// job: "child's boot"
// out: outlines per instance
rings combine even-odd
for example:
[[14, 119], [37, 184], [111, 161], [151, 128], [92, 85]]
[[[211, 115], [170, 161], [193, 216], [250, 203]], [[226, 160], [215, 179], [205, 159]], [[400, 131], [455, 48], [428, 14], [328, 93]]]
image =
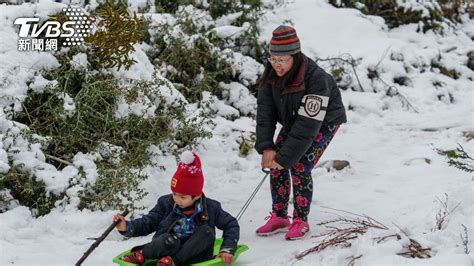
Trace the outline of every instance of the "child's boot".
[[129, 255], [123, 257], [123, 261], [129, 262], [130, 263], [139, 264], [143, 264], [145, 260], [141, 251], [142, 250], [138, 250], [134, 251]]
[[309, 231], [309, 224], [305, 221], [304, 221], [300, 218], [295, 218], [294, 217], [293, 222], [290, 226], [288, 231], [284, 237], [288, 240], [295, 240], [303, 238]]
[[263, 226], [259, 227], [256, 231], [257, 235], [262, 236], [266, 236], [278, 233], [279, 232], [283, 232], [287, 231], [288, 226], [290, 226], [290, 222], [288, 216], [284, 217], [278, 217], [275, 212], [272, 212], [271, 215], [266, 217], [265, 220], [268, 220]]
[[174, 264], [172, 258], [168, 256], [161, 258], [156, 264], [156, 266], [173, 266]]

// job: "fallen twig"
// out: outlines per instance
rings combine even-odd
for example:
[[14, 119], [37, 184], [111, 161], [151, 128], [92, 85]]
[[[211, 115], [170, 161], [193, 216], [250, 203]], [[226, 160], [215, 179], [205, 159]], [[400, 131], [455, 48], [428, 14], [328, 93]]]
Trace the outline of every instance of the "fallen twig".
[[431, 248], [425, 248], [415, 240], [409, 237], [407, 233], [398, 226], [398, 225], [394, 224], [404, 235], [408, 237], [410, 244], [406, 247], [408, 251], [397, 253], [397, 255], [414, 258], [430, 258], [431, 256]]
[[445, 193], [445, 197], [444, 201], [437, 197], [436, 197], [439, 202], [440, 202], [441, 206], [441, 207], [436, 216], [436, 228], [434, 228], [440, 230], [442, 229], [447, 217], [453, 213], [459, 206], [462, 203], [460, 202], [454, 207], [450, 210], [449, 211], [448, 204], [448, 195], [449, 194]]
[[366, 233], [368, 229], [373, 228], [377, 229], [388, 230], [386, 226], [372, 218], [366, 215], [360, 215], [345, 211], [337, 210], [342, 212], [349, 213], [355, 217], [344, 217], [337, 215], [341, 217], [335, 219], [318, 223], [318, 225], [324, 225], [328, 230], [318, 235], [311, 237], [325, 237], [319, 244], [296, 255], [295, 258], [299, 260], [307, 255], [315, 252], [319, 252], [331, 246], [337, 246], [350, 247], [351, 245], [350, 241]]
[[415, 240], [411, 238], [409, 238], [410, 243], [407, 248], [408, 250], [404, 252], [397, 253], [397, 255], [414, 258], [431, 258], [431, 248], [425, 248]]
[[470, 252], [469, 247], [469, 243], [468, 232], [467, 227], [463, 224], [460, 225], [462, 226], [464, 231], [464, 236], [462, 232], [460, 235], [462, 242], [462, 243], [464, 247], [465, 254], [469, 254]]
[[398, 88], [392, 85], [390, 85], [380, 77], [377, 77], [384, 85], [388, 87], [386, 94], [388, 96], [398, 96], [401, 100], [403, 102], [410, 108], [411, 107], [414, 111], [415, 113], [419, 113], [416, 108], [412, 105], [404, 95], [399, 92]]
[[322, 59], [318, 58], [315, 59], [316, 63], [318, 61], [326, 61], [335, 60], [339, 60], [348, 64], [351, 65], [352, 68], [357, 80], [359, 86], [362, 92], [364, 92], [365, 91], [360, 81], [359, 77], [355, 68], [356, 64], [356, 60], [350, 54], [346, 54], [349, 58], [350, 59], [346, 59], [339, 57]]
[[348, 266], [354, 266], [355, 264], [355, 262], [356, 260], [361, 258], [363, 256], [361, 255], [357, 256], [351, 256], [346, 258], [346, 259], [350, 259], [349, 263], [348, 261]]
[[72, 165], [72, 163], [63, 159], [47, 154], [44, 155], [49, 159], [54, 160], [60, 163], [62, 163], [68, 165]]
[[396, 240], [400, 240], [401, 238], [402, 237], [398, 234], [390, 234], [392, 235], [388, 235], [380, 238], [375, 238], [377, 239], [377, 243], [381, 243], [382, 242], [389, 238], [394, 237], [398, 239]]

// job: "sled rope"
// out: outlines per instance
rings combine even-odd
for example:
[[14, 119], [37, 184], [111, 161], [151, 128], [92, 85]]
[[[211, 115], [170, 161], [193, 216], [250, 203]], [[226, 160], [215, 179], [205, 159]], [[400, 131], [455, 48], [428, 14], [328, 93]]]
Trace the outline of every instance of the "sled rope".
[[271, 172], [271, 170], [267, 170], [263, 169], [262, 170], [265, 174], [265, 175], [255, 189], [251, 195], [242, 208], [236, 216], [237, 221], [239, 221], [250, 204], [256, 195], [258, 191], [264, 182], [267, 177]]

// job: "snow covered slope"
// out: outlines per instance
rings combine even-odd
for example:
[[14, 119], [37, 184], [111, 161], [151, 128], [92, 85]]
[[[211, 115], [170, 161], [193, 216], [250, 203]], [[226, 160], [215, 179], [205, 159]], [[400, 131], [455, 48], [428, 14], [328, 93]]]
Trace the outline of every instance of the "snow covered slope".
[[[365, 92], [343, 91], [342, 96], [348, 112], [348, 123], [343, 125], [324, 155], [322, 161], [337, 159], [348, 160], [352, 167], [339, 171], [316, 168], [313, 172], [315, 189], [309, 221], [312, 236], [327, 230], [316, 223], [336, 218], [335, 213], [345, 216], [349, 214], [332, 210], [337, 209], [369, 216], [385, 225], [390, 230], [371, 230], [354, 241], [349, 248], [335, 247], [295, 260], [295, 255], [318, 244], [321, 239], [312, 237], [297, 241], [285, 241], [283, 235], [257, 237], [254, 232], [270, 211], [271, 202], [268, 180], [259, 192], [241, 220], [241, 242], [250, 245], [250, 250], [240, 256], [238, 265], [347, 265], [352, 257], [362, 256], [355, 261], [355, 265], [474, 265], [472, 208], [473, 176], [449, 166], [443, 157], [438, 155], [435, 148], [452, 149], [461, 144], [470, 155], [474, 154], [474, 141], [467, 142], [462, 132], [474, 130], [474, 115], [473, 72], [465, 66], [467, 52], [474, 50], [472, 19], [458, 29], [440, 36], [430, 32], [422, 34], [416, 32], [416, 25], [409, 25], [388, 31], [380, 18], [368, 17], [355, 10], [336, 9], [323, 1], [302, 0], [289, 3], [267, 13], [261, 19], [262, 40], [269, 40], [273, 28], [285, 21], [292, 20], [302, 42], [302, 51], [312, 58], [337, 57], [347, 52], [361, 61], [357, 68]], [[53, 210], [49, 215], [34, 219], [26, 207], [17, 207], [0, 215], [0, 265], [70, 265], [76, 262], [92, 242], [86, 238], [99, 236], [111, 222], [114, 211], [104, 212], [79, 211], [75, 209]], [[240, 118], [232, 122], [218, 116], [213, 138], [205, 141], [197, 151], [201, 157], [205, 179], [204, 190], [207, 196], [221, 201], [224, 209], [236, 215], [264, 175], [259, 169], [260, 157], [254, 150], [245, 158], [238, 155], [238, 140], [242, 132], [255, 131], [255, 121], [249, 118]], [[1, 51], [2, 71], [13, 62], [23, 62], [38, 67], [43, 63], [56, 64], [53, 56], [31, 57], [15, 52], [15, 42], [10, 22], [12, 17], [26, 14], [6, 14], [2, 6], [0, 10], [2, 44]], [[167, 167], [165, 171], [150, 167], [150, 177], [143, 185], [150, 192], [142, 204], [151, 208], [159, 196], [169, 192], [169, 182], [177, 164], [173, 157], [160, 157], [156, 163]], [[112, 265], [111, 258], [127, 248], [150, 241], [151, 236], [124, 241], [115, 230], [86, 261], [83, 265]], [[386, 86], [374, 83], [366, 77], [368, 67], [376, 67], [382, 79], [393, 85], [393, 77], [406, 76], [411, 82], [406, 86], [396, 86], [412, 107], [402, 104], [402, 97], [386, 97]], [[411, 259], [396, 254], [405, 251], [409, 239], [401, 233], [400, 229], [424, 246], [431, 248], [433, 257], [429, 259]], [[422, 72], [412, 65], [430, 64], [439, 54], [444, 64], [463, 74], [457, 80], [429, 71]], [[20, 68], [17, 74], [8, 76], [10, 96], [23, 95], [26, 89], [24, 83], [29, 70]], [[441, 208], [440, 200], [445, 199], [445, 194], [449, 196], [448, 209], [458, 207], [445, 221], [442, 230], [435, 230], [437, 213]], [[465, 255], [460, 235], [463, 231], [462, 224], [469, 228], [471, 255]], [[389, 239], [379, 244], [373, 239], [395, 233], [403, 235], [401, 240]], [[454, 103], [438, 95], [450, 92]], [[391, 54], [402, 55], [403, 61], [392, 60]], [[439, 88], [433, 86], [437, 82], [444, 84]]]

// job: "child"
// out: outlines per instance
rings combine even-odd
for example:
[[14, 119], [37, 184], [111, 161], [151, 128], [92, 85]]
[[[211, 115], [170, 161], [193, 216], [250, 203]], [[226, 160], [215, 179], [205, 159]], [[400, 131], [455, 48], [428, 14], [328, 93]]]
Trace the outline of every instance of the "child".
[[127, 221], [119, 213], [113, 217], [114, 221], [119, 221], [116, 227], [121, 234], [127, 237], [133, 237], [144, 236], [156, 232], [151, 242], [141, 246], [133, 247], [131, 255], [125, 256], [122, 260], [137, 264], [143, 264], [146, 259], [159, 259], [156, 265], [164, 266], [190, 264], [205, 261], [213, 258], [213, 249], [215, 237], [215, 227], [223, 231], [223, 242], [220, 248], [219, 256], [225, 264], [230, 264], [237, 246], [240, 228], [236, 219], [228, 213], [222, 209], [219, 202], [205, 197], [202, 192], [203, 184], [203, 176], [200, 159], [196, 154], [187, 151], [182, 154], [176, 171], [171, 180], [171, 189], [173, 193], [160, 197], [154, 208], [146, 215], [135, 220]]

